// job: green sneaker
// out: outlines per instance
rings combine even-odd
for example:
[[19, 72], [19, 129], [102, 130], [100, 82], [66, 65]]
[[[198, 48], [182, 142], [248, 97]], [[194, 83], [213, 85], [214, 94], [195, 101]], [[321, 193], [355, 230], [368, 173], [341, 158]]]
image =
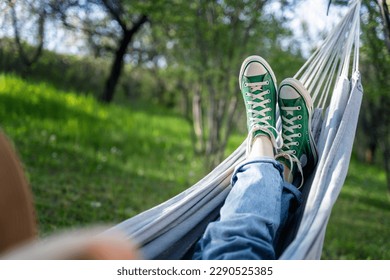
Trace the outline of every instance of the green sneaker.
[[318, 156], [316, 146], [311, 131], [312, 102], [309, 93], [301, 83], [297, 80], [292, 78], [287, 78], [280, 84], [278, 100], [282, 122], [282, 132], [283, 144], [281, 152], [275, 157], [281, 162], [291, 169], [288, 180], [292, 182], [295, 186], [302, 187], [305, 178], [311, 174], [317, 164]]
[[263, 58], [259, 56], [250, 56], [244, 60], [241, 67], [239, 77], [239, 84], [245, 103], [247, 115], [247, 126], [248, 130], [247, 149], [247, 155], [251, 148], [253, 139], [260, 135], [265, 135], [269, 136], [276, 150], [278, 147], [276, 140], [278, 134], [276, 128], [276, 105], [277, 101], [276, 82], [275, 76], [271, 68]]

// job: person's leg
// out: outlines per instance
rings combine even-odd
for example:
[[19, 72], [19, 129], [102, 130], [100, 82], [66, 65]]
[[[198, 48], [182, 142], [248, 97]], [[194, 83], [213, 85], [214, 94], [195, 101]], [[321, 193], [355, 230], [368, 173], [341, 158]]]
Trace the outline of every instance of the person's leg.
[[4, 134], [0, 130], [0, 230], [0, 253], [24, 242], [34, 239], [37, 233], [35, 214], [33, 203], [32, 195], [19, 160], [12, 146]]
[[292, 228], [287, 224], [301, 205], [301, 193], [299, 189], [303, 186], [304, 181], [313, 171], [317, 163], [318, 159], [316, 147], [311, 131], [312, 103], [310, 95], [303, 85], [297, 79], [289, 78], [283, 81], [279, 87], [278, 100], [282, 122], [282, 131], [283, 145], [276, 158], [279, 162], [283, 164], [285, 181], [282, 195], [281, 226], [275, 239], [275, 246], [279, 240], [279, 235], [288, 230]]
[[89, 231], [79, 231], [69, 235], [53, 236], [40, 243], [37, 238], [37, 229], [35, 213], [31, 191], [20, 162], [15, 151], [6, 136], [0, 130], [0, 259], [5, 259], [9, 258], [14, 259], [135, 259], [140, 257], [136, 248], [131, 242], [118, 234], [112, 235], [97, 236], [97, 232]]
[[[220, 220], [209, 225], [204, 235], [199, 241], [194, 255], [194, 259], [270, 259], [275, 258], [275, 247], [290, 215], [298, 209], [301, 203], [301, 194], [299, 189], [303, 184], [304, 178], [312, 172], [317, 162], [317, 154], [310, 128], [311, 110], [312, 106], [310, 96], [307, 91], [300, 82], [294, 79], [288, 79], [283, 82], [280, 88], [279, 97], [282, 119], [284, 144], [281, 151], [277, 156], [279, 163], [273, 161], [268, 157], [272, 156], [270, 147], [277, 148], [276, 138], [272, 114], [265, 113], [274, 111], [272, 105], [264, 109], [264, 103], [274, 103], [272, 99], [266, 101], [259, 99], [255, 102], [249, 98], [256, 98], [261, 91], [254, 92], [245, 90], [245, 86], [259, 86], [252, 81], [247, 82], [247, 73], [257, 74], [255, 81], [263, 81], [259, 76], [274, 76], [267, 64], [262, 64], [262, 60], [255, 57], [249, 57], [243, 64], [240, 76], [240, 87], [244, 87], [243, 91], [248, 117], [248, 127], [249, 133], [247, 150], [248, 160], [237, 168], [232, 178], [233, 188], [221, 210], [221, 216]], [[265, 68], [258, 67], [247, 67], [251, 65], [258, 66], [258, 62]], [[271, 73], [264, 73], [264, 68]], [[264, 134], [270, 138], [263, 137]], [[277, 175], [278, 171], [282, 174]], [[258, 106], [262, 107], [256, 110]]]
[[271, 158], [258, 157], [245, 162], [237, 168], [232, 179], [232, 183], [233, 187], [220, 211], [220, 219], [210, 224], [198, 244], [197, 253], [194, 258], [205, 259], [275, 259], [275, 253], [273, 245], [273, 241], [280, 224], [281, 195], [283, 183], [282, 174], [282, 166]]
[[107, 232], [107, 229], [102, 227], [87, 227], [89, 228], [75, 229], [53, 234], [42, 239], [20, 245], [0, 255], [0, 260], [4, 259], [13, 260], [133, 260], [141, 257], [135, 245], [122, 233], [113, 231]]
[[245, 60], [240, 71], [240, 86], [244, 99], [247, 111], [247, 118], [248, 134], [247, 159], [235, 169], [232, 179], [232, 189], [220, 211], [220, 220], [209, 224], [203, 236], [199, 241], [194, 255], [194, 259], [275, 259], [275, 254], [273, 243], [274, 238], [280, 224], [281, 214], [281, 196], [283, 184], [283, 166], [274, 159], [274, 150], [276, 146], [276, 139], [277, 133], [275, 128], [276, 94], [276, 81], [269, 65], [261, 57], [253, 56]]
[[282, 122], [282, 129], [283, 145], [280, 151], [275, 158], [284, 165], [284, 175], [287, 181], [293, 184], [299, 188], [303, 186], [304, 179], [313, 172], [318, 160], [318, 156], [316, 146], [311, 131], [312, 101], [308, 92], [302, 84], [298, 80], [291, 78], [283, 80], [279, 88], [278, 100]]

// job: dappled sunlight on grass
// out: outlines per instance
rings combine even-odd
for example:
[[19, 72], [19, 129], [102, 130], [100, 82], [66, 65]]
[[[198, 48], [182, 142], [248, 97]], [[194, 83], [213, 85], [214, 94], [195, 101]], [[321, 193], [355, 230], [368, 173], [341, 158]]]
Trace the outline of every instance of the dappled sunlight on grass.
[[91, 97], [70, 92], [62, 92], [45, 83], [31, 83], [14, 76], [0, 75], [0, 125], [13, 140], [25, 165], [35, 198], [40, 226], [44, 235], [59, 228], [97, 223], [117, 223], [157, 204], [164, 201], [191, 185], [203, 176], [201, 163], [192, 153], [189, 124], [181, 118], [168, 113], [149, 111], [134, 111], [129, 107], [114, 105], [102, 105]]
[[[189, 123], [169, 111], [149, 105], [136, 104], [132, 106], [121, 104], [102, 105], [91, 97], [73, 92], [60, 91], [46, 83], [27, 82], [13, 75], [0, 75], [0, 125], [14, 142], [24, 164], [34, 194], [40, 226], [43, 236], [64, 227], [76, 227], [99, 223], [117, 223], [170, 198], [193, 184], [205, 175], [202, 160], [195, 157], [191, 145]], [[324, 259], [390, 259], [390, 242], [387, 237], [390, 229], [390, 204], [384, 172], [373, 166], [368, 166], [352, 160], [346, 182], [332, 212], [327, 231], [323, 254]], [[245, 135], [233, 135], [228, 144], [226, 155], [234, 151], [244, 140]]]

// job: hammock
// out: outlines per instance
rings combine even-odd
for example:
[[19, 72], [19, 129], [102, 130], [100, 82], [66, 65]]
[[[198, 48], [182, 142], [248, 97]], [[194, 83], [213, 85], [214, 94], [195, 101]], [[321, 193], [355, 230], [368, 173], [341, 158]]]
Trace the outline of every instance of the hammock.
[[[313, 115], [312, 127], [319, 153], [319, 161], [315, 171], [303, 186], [304, 204], [301, 208], [301, 212], [292, 218], [294, 227], [288, 229], [283, 235], [283, 239], [278, 246], [278, 259], [320, 259], [327, 225], [332, 208], [346, 178], [363, 92], [358, 71], [359, 57], [359, 23], [360, 1], [354, 0], [345, 16], [298, 72], [294, 77], [301, 81], [310, 92], [316, 109]], [[182, 259], [189, 258], [194, 244], [203, 233], [209, 222], [215, 220], [219, 214], [219, 210], [231, 188], [230, 178], [235, 166], [245, 159], [246, 139], [231, 155], [200, 181], [183, 192], [161, 204], [115, 226], [111, 230], [120, 230], [139, 245], [144, 257], [148, 259]], [[277, 127], [281, 129], [280, 118]]]

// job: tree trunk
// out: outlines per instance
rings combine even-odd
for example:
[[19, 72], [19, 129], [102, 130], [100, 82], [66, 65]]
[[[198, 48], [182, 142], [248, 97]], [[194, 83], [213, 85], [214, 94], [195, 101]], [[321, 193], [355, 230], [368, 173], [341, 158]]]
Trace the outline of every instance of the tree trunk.
[[128, 32], [126, 32], [122, 38], [118, 49], [115, 53], [115, 56], [114, 61], [112, 65], [110, 73], [105, 85], [104, 91], [101, 97], [101, 101], [108, 103], [112, 101], [117, 84], [123, 68], [123, 59], [126, 53], [127, 49], [128, 46], [132, 38], [132, 35]]
[[197, 154], [203, 153], [204, 149], [205, 149], [204, 144], [204, 132], [203, 119], [202, 100], [200, 92], [199, 85], [198, 85], [195, 90], [192, 102], [192, 115], [193, 123], [194, 143], [195, 153], [199, 153]]
[[383, 22], [383, 26], [384, 38], [385, 44], [389, 53], [390, 53], [390, 21], [389, 8], [387, 2], [386, 4], [386, 0], [378, 0], [378, 4], [380, 8], [380, 12], [382, 17]]
[[[37, 14], [38, 18], [38, 28], [36, 36], [38, 39], [38, 44], [35, 51], [33, 53], [29, 53], [24, 49], [18, 24], [18, 20], [14, 4], [11, 0], [9, 3], [11, 10], [11, 16], [13, 29], [14, 33], [14, 37], [19, 56], [23, 64], [22, 77], [28, 74], [32, 66], [38, 61], [41, 56], [43, 51], [43, 47], [45, 36], [45, 23], [47, 14], [43, 7]], [[30, 12], [33, 13], [33, 11]]]
[[140, 29], [143, 24], [147, 22], [147, 16], [143, 15], [136, 23], [134, 23], [132, 28], [124, 30], [122, 38], [120, 42], [119, 47], [115, 53], [115, 57], [112, 65], [110, 73], [105, 85], [104, 91], [100, 99], [104, 102], [108, 103], [112, 101], [115, 91], [117, 85], [121, 74], [123, 69], [123, 63], [124, 57], [127, 51], [128, 46], [136, 33]]

